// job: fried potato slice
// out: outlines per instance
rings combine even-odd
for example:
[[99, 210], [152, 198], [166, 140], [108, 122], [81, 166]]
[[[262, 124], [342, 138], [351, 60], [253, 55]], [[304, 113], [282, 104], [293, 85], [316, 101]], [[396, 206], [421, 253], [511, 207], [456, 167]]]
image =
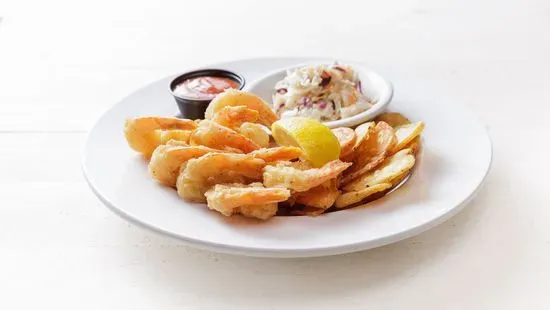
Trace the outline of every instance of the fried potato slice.
[[392, 183], [383, 183], [379, 184], [376, 184], [360, 190], [356, 191], [347, 192], [338, 197], [335, 203], [335, 208], [344, 208], [351, 205], [358, 203], [366, 199], [375, 194], [386, 190], [392, 187]]
[[420, 136], [418, 136], [415, 138], [404, 147], [403, 149], [407, 149], [407, 148], [412, 150], [412, 154], [415, 155], [418, 153], [421, 147], [421, 141]]
[[343, 187], [344, 190], [349, 192], [354, 191], [359, 191], [368, 187], [376, 185], [376, 184], [389, 183], [403, 175], [408, 173], [415, 163], [415, 157], [411, 155], [412, 151], [411, 149], [404, 149], [388, 158], [375, 170], [365, 174]]
[[392, 151], [394, 153], [399, 151], [403, 149], [413, 140], [420, 135], [424, 128], [425, 124], [421, 121], [409, 124], [396, 127], [395, 130], [395, 134], [397, 138], [397, 142]]
[[398, 177], [394, 179], [392, 179], [391, 183], [393, 188], [399, 185], [406, 179], [410, 176], [412, 168], [411, 170], [410, 170], [403, 173]]
[[394, 129], [385, 122], [378, 122], [374, 129], [374, 134], [370, 134], [368, 138], [360, 145], [356, 153], [353, 166], [346, 173], [342, 181], [343, 184], [348, 183], [378, 166], [394, 148], [397, 142], [397, 139], [394, 132]]
[[357, 138], [356, 142], [355, 147], [359, 146], [367, 137], [368, 139], [368, 132], [377, 124], [374, 122], [368, 122], [362, 124], [355, 128], [355, 131]]
[[385, 112], [376, 117], [375, 120], [377, 122], [384, 122], [395, 128], [396, 127], [409, 124], [411, 122], [405, 116], [400, 113], [394, 112]]
[[352, 149], [349, 153], [344, 156], [341, 155], [341, 161], [351, 162], [354, 160], [357, 154], [357, 151], [361, 145], [365, 143], [365, 142], [374, 131], [375, 126], [375, 122], [369, 122], [360, 125], [354, 129], [356, 138]]
[[345, 127], [333, 128], [332, 131], [337, 138], [339, 142], [341, 150], [340, 154], [340, 158], [344, 158], [352, 152], [355, 145], [356, 138], [356, 134], [354, 130], [350, 128]]
[[331, 207], [334, 203], [340, 194], [340, 192], [337, 187], [337, 179], [332, 179], [318, 186], [308, 190], [309, 191], [295, 193], [295, 202], [300, 204], [318, 209], [325, 210]]

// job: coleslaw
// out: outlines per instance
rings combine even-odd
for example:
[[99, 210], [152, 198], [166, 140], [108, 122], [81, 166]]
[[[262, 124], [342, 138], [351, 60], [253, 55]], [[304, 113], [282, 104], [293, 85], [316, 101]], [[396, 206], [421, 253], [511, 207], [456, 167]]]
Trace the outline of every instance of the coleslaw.
[[310, 117], [322, 121], [328, 121], [337, 120], [355, 115], [369, 109], [373, 103], [362, 93], [361, 82], [357, 73], [349, 66], [336, 64], [330, 65], [321, 65], [305, 67], [287, 71], [286, 77], [275, 85], [275, 91], [273, 97], [273, 104], [276, 112], [281, 118], [296, 116]]

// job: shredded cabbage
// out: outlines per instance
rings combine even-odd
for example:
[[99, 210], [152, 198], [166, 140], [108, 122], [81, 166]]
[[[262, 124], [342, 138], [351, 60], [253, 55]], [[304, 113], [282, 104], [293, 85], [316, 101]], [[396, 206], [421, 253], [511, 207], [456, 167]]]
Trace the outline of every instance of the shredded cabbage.
[[336, 120], [352, 116], [371, 108], [372, 104], [368, 98], [362, 94], [361, 85], [358, 75], [351, 67], [335, 63], [331, 65], [321, 65], [309, 67], [304, 67], [287, 71], [286, 77], [275, 85], [275, 92], [273, 96], [273, 104], [277, 114], [281, 117], [298, 116], [310, 117], [322, 121]]

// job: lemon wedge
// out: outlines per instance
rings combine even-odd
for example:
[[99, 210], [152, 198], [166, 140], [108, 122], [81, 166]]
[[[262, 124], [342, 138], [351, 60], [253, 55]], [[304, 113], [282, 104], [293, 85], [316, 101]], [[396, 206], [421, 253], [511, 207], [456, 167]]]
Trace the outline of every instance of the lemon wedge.
[[299, 147], [302, 151], [302, 157], [316, 167], [320, 167], [333, 160], [339, 159], [340, 155], [340, 145], [338, 139], [330, 129], [318, 121], [313, 119], [302, 117], [294, 117], [279, 120], [273, 123], [271, 128], [273, 137], [277, 143], [282, 146], [292, 146]]

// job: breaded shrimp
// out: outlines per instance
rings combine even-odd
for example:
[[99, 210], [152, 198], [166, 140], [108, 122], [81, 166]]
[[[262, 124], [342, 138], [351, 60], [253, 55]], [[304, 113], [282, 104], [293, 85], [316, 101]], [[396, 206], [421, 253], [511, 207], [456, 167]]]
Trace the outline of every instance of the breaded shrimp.
[[265, 220], [275, 215], [277, 211], [277, 203], [288, 199], [290, 195], [290, 190], [281, 188], [264, 188], [261, 183], [254, 183], [249, 185], [237, 184], [217, 184], [205, 193], [207, 200], [208, 207], [221, 213], [226, 216], [230, 216], [239, 213], [245, 216]]
[[160, 132], [161, 143], [159, 144], [163, 145], [166, 144], [170, 141], [180, 141], [185, 143], [188, 144], [189, 142], [190, 137], [192, 133], [192, 130], [183, 130], [176, 129], [172, 130], [164, 130]]
[[259, 149], [250, 153], [248, 153], [256, 158], [259, 158], [263, 160], [268, 163], [279, 161], [287, 161], [299, 158], [301, 154], [300, 148], [296, 147], [280, 146], [282, 147], [266, 148]]
[[278, 203], [267, 203], [265, 204], [244, 205], [239, 207], [237, 213], [239, 213], [246, 217], [253, 218], [261, 219], [262, 220], [266, 220], [276, 215], [278, 208]]
[[204, 120], [199, 123], [198, 128], [193, 133], [190, 139], [190, 143], [196, 145], [202, 145], [217, 149], [226, 149], [227, 147], [239, 149], [246, 153], [253, 151], [260, 148], [255, 142], [229, 128], [208, 120]]
[[172, 146], [190, 146], [188, 142], [186, 142], [178, 140], [175, 140], [171, 139], [173, 140], [169, 140], [163, 145]]
[[269, 165], [264, 168], [263, 178], [265, 187], [284, 187], [299, 192], [306, 191], [314, 187], [318, 186], [327, 181], [335, 178], [352, 164], [343, 162], [339, 160], [334, 160], [319, 168], [313, 168], [305, 170], [300, 170], [294, 167], [278, 165], [279, 166], [273, 166]]
[[222, 93], [218, 94], [210, 103], [205, 113], [205, 119], [213, 119], [215, 113], [227, 106], [245, 106], [250, 109], [255, 110], [260, 113], [258, 121], [270, 128], [272, 123], [279, 119], [270, 106], [263, 99], [256, 95], [244, 91], [233, 89], [227, 89]]
[[301, 161], [280, 161], [276, 162], [276, 166], [279, 167], [291, 167], [300, 170], [305, 170], [315, 168], [309, 162], [303, 161], [299, 160]]
[[138, 117], [136, 118], [131, 118], [126, 120], [124, 128], [124, 133], [129, 146], [136, 151], [142, 153], [145, 157], [149, 158], [153, 152], [155, 148], [161, 144], [163, 140], [161, 134], [161, 130], [194, 130], [198, 125], [192, 120], [167, 117]]
[[212, 186], [217, 183], [226, 183], [240, 182], [241, 180], [231, 182], [226, 178], [221, 182], [219, 176], [225, 174], [229, 177], [236, 176], [242, 176], [254, 180], [260, 180], [262, 175], [262, 169], [265, 165], [265, 161], [246, 154], [214, 153], [210, 153], [198, 158], [187, 161], [186, 165], [182, 166], [182, 170], [177, 179], [176, 184], [179, 196], [187, 200], [201, 202], [205, 201], [204, 193]]
[[264, 148], [269, 146], [270, 138], [267, 128], [260, 124], [255, 123], [245, 122], [235, 131], [237, 131], [244, 136], [255, 142], [259, 146]]
[[316, 187], [310, 189], [304, 192], [299, 192], [295, 193], [295, 202], [300, 204], [318, 209], [325, 210], [329, 208], [333, 205], [340, 194], [340, 192], [337, 187], [337, 179], [332, 179]]
[[211, 120], [221, 125], [235, 130], [239, 128], [243, 123], [248, 122], [256, 122], [259, 117], [258, 111], [250, 109], [245, 106], [225, 106], [214, 114]]
[[155, 150], [152, 155], [149, 165], [149, 172], [152, 178], [165, 185], [175, 187], [180, 168], [184, 163], [193, 158], [197, 158], [210, 152], [217, 153], [222, 151], [202, 146], [185, 146], [163, 145], [159, 145]]

